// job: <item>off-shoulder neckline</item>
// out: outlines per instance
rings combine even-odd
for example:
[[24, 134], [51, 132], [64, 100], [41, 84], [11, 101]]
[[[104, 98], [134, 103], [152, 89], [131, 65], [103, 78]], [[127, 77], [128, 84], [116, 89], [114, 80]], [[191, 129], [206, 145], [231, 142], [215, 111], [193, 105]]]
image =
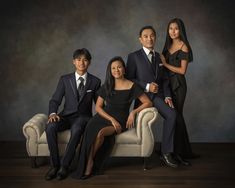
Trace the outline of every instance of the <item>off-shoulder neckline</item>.
[[172, 53], [168, 50], [168, 52], [170, 55], [174, 55], [175, 53], [180, 51], [184, 53], [188, 53], [189, 52], [185, 52], [181, 49], [177, 50], [176, 51]]

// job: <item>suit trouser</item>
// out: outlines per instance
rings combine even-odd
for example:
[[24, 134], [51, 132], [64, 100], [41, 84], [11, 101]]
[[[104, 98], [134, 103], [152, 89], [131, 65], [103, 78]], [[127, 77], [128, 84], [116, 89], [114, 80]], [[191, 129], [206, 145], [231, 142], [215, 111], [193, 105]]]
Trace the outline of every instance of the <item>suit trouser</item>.
[[157, 96], [152, 100], [154, 107], [156, 107], [158, 111], [164, 119], [163, 128], [163, 133], [161, 147], [161, 152], [164, 153], [170, 153], [174, 151], [174, 132], [176, 120], [176, 113], [175, 109], [172, 108], [167, 105], [163, 99]]
[[[46, 131], [48, 146], [49, 147], [51, 164], [54, 168], [55, 167], [63, 166], [67, 168], [71, 163], [76, 152], [77, 145], [78, 145], [87, 123], [89, 121], [90, 117], [75, 116], [72, 116], [68, 117], [61, 117], [60, 121], [47, 124]], [[63, 157], [62, 158], [61, 163], [60, 160], [58, 146], [57, 137], [57, 133], [68, 129], [71, 129], [71, 135], [68, 143]]]

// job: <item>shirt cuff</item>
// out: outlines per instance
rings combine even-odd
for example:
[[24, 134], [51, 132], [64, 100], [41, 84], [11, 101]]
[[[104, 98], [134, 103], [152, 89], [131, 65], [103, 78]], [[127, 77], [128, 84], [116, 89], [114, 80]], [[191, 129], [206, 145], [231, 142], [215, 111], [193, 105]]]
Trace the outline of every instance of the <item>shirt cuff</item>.
[[165, 97], [165, 101], [167, 99], [173, 100], [172, 99], [171, 97]]
[[52, 115], [57, 114], [54, 112], [50, 114], [49, 117]]
[[145, 89], [146, 92], [149, 92], [150, 84], [148, 82]]

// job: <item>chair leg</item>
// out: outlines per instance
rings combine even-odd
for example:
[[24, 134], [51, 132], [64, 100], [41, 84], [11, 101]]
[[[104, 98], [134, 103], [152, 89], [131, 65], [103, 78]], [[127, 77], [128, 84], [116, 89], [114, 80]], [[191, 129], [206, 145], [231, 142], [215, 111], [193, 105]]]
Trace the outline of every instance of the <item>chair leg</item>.
[[31, 167], [33, 168], [37, 168], [38, 167], [36, 159], [36, 157], [31, 157]]
[[148, 158], [146, 157], [144, 157], [143, 160], [143, 168], [144, 170], [148, 170], [147, 166], [147, 162]]

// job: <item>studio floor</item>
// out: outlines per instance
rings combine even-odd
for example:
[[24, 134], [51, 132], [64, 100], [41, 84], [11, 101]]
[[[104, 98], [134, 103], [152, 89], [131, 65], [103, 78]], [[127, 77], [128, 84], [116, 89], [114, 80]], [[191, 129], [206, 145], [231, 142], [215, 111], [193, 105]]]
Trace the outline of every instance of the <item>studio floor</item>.
[[160, 162], [159, 157], [155, 151], [148, 161], [149, 170], [143, 170], [143, 160], [140, 158], [110, 158], [107, 163], [104, 175], [95, 176], [87, 180], [75, 180], [70, 177], [61, 181], [56, 180], [48, 181], [44, 181], [44, 176], [49, 168], [48, 159], [39, 159], [40, 167], [36, 168], [31, 168], [30, 160], [27, 156], [24, 142], [0, 142], [0, 188], [73, 188], [218, 188], [235, 188], [235, 143], [192, 143], [193, 151], [201, 156], [200, 158], [191, 160], [192, 166], [188, 167], [182, 166], [176, 169], [173, 169], [165, 166]]

